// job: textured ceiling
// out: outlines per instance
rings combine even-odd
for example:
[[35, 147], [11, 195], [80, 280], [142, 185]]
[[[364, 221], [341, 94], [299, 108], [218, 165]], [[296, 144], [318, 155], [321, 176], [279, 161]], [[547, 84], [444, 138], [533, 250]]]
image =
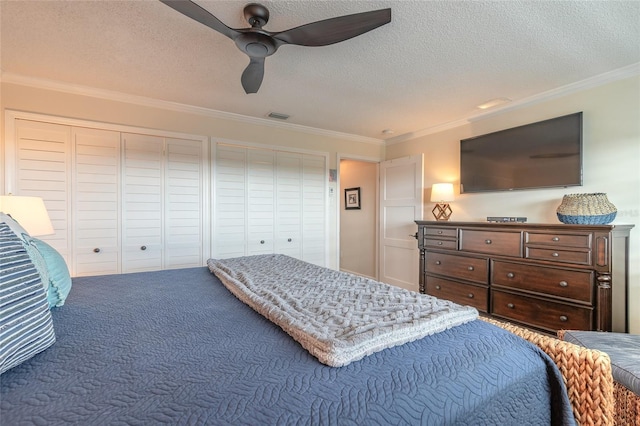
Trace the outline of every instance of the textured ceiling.
[[[325, 47], [284, 46], [266, 60], [264, 80], [258, 94], [245, 95], [239, 79], [249, 60], [230, 39], [182, 15], [158, 1], [22, 1], [0, 0], [1, 46], [0, 65], [4, 76], [22, 76], [164, 100], [263, 119], [271, 111], [290, 114], [289, 123], [379, 139], [416, 132], [479, 114], [476, 106], [499, 96], [517, 101], [640, 62], [640, 1], [413, 1], [409, 0], [335, 1], [330, 0], [264, 1], [272, 16], [265, 29], [277, 32], [321, 19], [389, 7], [393, 10], [391, 23], [351, 40]], [[247, 26], [242, 14], [245, 1], [196, 1], [233, 29]], [[393, 135], [382, 135], [383, 129], [393, 129]]]

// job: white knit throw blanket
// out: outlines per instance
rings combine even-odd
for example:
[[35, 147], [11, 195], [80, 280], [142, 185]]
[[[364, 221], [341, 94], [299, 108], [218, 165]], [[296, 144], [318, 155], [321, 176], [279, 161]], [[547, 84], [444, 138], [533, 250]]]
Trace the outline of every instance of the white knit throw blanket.
[[322, 363], [336, 367], [343, 366], [383, 349], [410, 342], [478, 318], [476, 309], [386, 284], [362, 277], [321, 267], [283, 255], [271, 254], [225, 259], [209, 259], [207, 263], [209, 268], [232, 293], [243, 302], [282, 328]]

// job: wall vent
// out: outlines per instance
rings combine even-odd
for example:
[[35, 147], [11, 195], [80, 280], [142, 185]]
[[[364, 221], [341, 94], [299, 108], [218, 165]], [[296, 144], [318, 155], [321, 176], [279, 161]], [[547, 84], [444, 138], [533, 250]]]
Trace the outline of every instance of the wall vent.
[[267, 116], [270, 118], [281, 120], [286, 120], [291, 117], [290, 116], [286, 114], [282, 113], [274, 112], [270, 112]]

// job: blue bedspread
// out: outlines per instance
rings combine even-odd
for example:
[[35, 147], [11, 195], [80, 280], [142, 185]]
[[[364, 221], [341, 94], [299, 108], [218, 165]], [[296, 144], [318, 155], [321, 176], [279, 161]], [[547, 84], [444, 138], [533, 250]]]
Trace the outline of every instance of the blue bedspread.
[[1, 425], [116, 424], [141, 425], [157, 424], [266, 425], [302, 424], [317, 425], [426, 425], [447, 424], [524, 425], [573, 424], [570, 406], [557, 369], [546, 355], [525, 341], [484, 321], [475, 321], [401, 346], [383, 350], [339, 369], [321, 364], [288, 335], [236, 299], [205, 267], [113, 276], [76, 278], [65, 306], [52, 311], [58, 343], [32, 359], [0, 376], [0, 421]]

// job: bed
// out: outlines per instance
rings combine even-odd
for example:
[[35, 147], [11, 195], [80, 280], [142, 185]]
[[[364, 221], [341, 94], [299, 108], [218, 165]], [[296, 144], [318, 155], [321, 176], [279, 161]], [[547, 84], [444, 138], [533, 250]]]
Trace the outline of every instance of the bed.
[[239, 299], [206, 267], [186, 269], [76, 278], [64, 306], [50, 309], [57, 343], [0, 375], [0, 418], [3, 424], [130, 424], [251, 424], [373, 425], [408, 424], [574, 424], [581, 411], [571, 404], [560, 370], [544, 351], [513, 333], [486, 321], [475, 320], [399, 345], [380, 350], [338, 368], [322, 364], [287, 333]]

